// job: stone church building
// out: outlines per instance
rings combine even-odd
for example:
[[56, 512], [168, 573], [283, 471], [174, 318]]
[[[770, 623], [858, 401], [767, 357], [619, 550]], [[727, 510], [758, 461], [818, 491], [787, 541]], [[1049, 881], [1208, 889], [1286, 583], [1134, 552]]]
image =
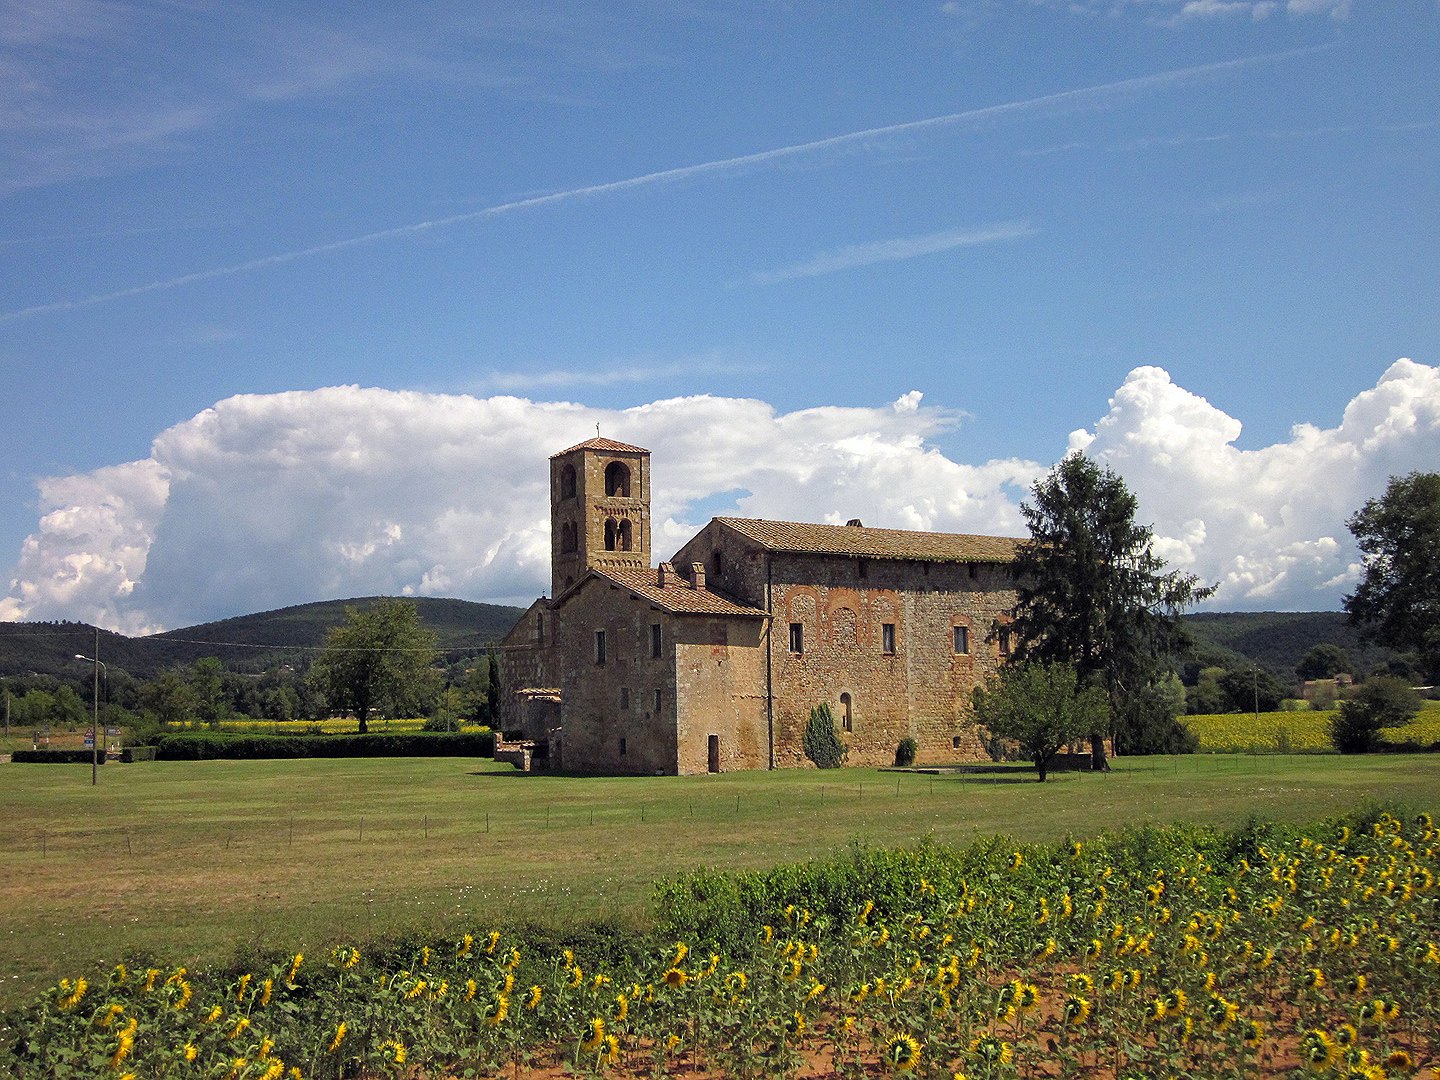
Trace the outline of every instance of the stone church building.
[[1016, 599], [1011, 572], [1018, 539], [909, 531], [732, 518], [714, 518], [668, 561], [651, 568], [650, 452], [597, 437], [550, 458], [552, 593], [533, 604], [502, 643], [503, 729], [535, 741], [537, 764], [570, 771], [646, 774], [678, 774], [805, 766], [801, 740], [812, 707], [829, 702], [854, 765], [890, 765], [902, 738], [916, 739], [919, 761], [957, 761], [985, 757], [970, 719], [970, 693], [1009, 653], [1008, 619]]

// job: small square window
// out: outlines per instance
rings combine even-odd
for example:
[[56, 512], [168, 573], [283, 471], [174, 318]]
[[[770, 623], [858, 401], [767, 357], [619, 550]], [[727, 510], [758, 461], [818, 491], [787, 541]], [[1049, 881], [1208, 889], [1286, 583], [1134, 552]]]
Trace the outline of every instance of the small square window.
[[594, 662], [598, 665], [604, 665], [606, 662], [606, 631], [602, 630], [596, 630], [594, 637]]
[[803, 652], [804, 636], [803, 623], [795, 622], [789, 623], [789, 651], [797, 654]]
[[628, 687], [622, 687], [620, 691], [620, 710], [628, 710], [630, 707], [630, 692]]
[[962, 745], [962, 740], [960, 736], [954, 736], [952, 740], [952, 749], [961, 749]]
[[882, 626], [882, 652], [886, 654], [894, 654], [896, 650], [895, 637], [895, 624], [891, 623], [884, 623]]
[[650, 654], [651, 658], [660, 658], [662, 654], [662, 634], [661, 623], [650, 624]]
[[953, 650], [955, 654], [960, 655], [968, 654], [970, 650], [968, 626], [956, 625], [953, 629]]

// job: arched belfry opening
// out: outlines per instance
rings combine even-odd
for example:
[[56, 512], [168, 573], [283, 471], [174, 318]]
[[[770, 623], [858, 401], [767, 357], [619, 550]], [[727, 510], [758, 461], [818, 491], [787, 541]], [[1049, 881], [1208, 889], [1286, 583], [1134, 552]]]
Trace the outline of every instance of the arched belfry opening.
[[627, 519], [616, 519], [612, 518], [605, 521], [604, 544], [607, 551], [627, 552], [632, 550], [632, 542], [633, 532], [631, 522]]
[[604, 476], [606, 497], [618, 497], [629, 498], [631, 485], [631, 471], [623, 462], [613, 461], [606, 466]]
[[552, 587], [555, 596], [581, 580], [591, 568], [611, 572], [650, 571], [649, 451], [605, 438], [594, 438], [551, 456]]

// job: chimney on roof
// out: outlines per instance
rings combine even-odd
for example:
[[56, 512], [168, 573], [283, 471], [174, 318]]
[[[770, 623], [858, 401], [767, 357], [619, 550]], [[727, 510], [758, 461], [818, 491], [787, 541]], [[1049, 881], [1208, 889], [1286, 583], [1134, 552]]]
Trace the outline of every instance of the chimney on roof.
[[683, 579], [678, 573], [671, 562], [661, 562], [657, 571], [657, 584], [661, 589], [676, 587], [683, 583]]
[[863, 523], [861, 519], [857, 518], [851, 518], [846, 523], [846, 527], [863, 527]]
[[694, 562], [691, 566], [692, 572], [690, 584], [691, 588], [702, 591], [706, 589], [706, 572], [705, 565], [701, 562]]

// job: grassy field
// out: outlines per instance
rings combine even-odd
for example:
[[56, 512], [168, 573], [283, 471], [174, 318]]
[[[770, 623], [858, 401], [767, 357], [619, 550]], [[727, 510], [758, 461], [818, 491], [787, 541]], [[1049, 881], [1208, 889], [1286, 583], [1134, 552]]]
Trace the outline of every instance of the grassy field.
[[1111, 775], [1061, 774], [1042, 786], [1024, 769], [933, 776], [870, 770], [756, 772], [682, 778], [592, 778], [528, 776], [480, 758], [168, 762], [104, 766], [98, 788], [80, 766], [3, 765], [0, 900], [0, 1007], [55, 981], [134, 952], [189, 965], [226, 960], [241, 948], [321, 951], [331, 943], [404, 930], [474, 928], [517, 917], [560, 924], [597, 918], [641, 921], [653, 880], [671, 870], [696, 866], [760, 867], [834, 851], [852, 840], [895, 846], [927, 836], [958, 843], [998, 831], [1027, 841], [1082, 836], [1127, 823], [1233, 823], [1252, 813], [1275, 820], [1306, 820], [1350, 809], [1366, 797], [1440, 810], [1440, 756], [1201, 756], [1118, 760]]

